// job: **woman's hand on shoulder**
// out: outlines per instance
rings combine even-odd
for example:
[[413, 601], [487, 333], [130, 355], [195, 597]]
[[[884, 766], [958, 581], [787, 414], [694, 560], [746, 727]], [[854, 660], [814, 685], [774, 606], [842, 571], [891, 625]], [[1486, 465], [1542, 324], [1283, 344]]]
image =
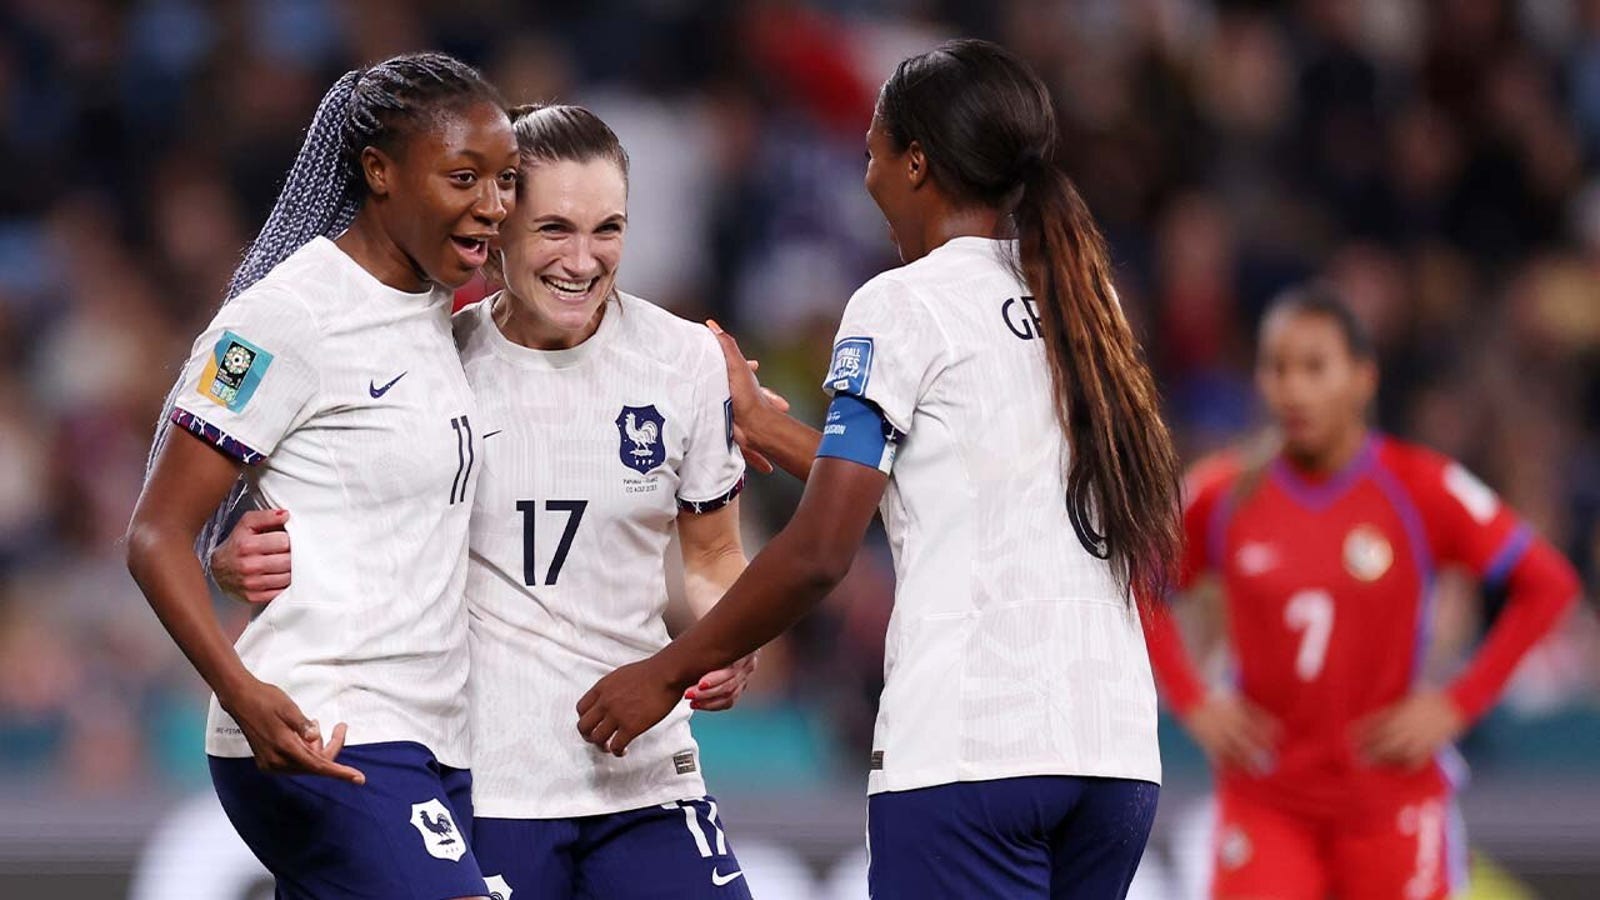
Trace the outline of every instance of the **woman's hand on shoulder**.
[[761, 452], [758, 425], [765, 416], [787, 414], [790, 406], [785, 398], [760, 384], [756, 376], [760, 366], [759, 360], [746, 360], [733, 336], [727, 333], [712, 319], [705, 324], [713, 333], [723, 354], [729, 384], [733, 415], [733, 436], [749, 466], [762, 474], [770, 474], [775, 470], [772, 461]]

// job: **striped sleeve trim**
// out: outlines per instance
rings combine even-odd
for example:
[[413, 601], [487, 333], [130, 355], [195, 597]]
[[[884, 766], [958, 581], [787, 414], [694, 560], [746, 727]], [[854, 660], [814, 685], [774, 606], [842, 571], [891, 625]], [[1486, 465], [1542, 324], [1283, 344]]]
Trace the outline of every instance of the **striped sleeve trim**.
[[172, 424], [185, 430], [231, 458], [247, 466], [255, 466], [265, 460], [265, 456], [190, 412], [176, 407], [169, 418]]
[[679, 510], [699, 514], [710, 513], [725, 507], [741, 494], [746, 484], [746, 476], [742, 474], [729, 490], [718, 497], [701, 501], [695, 501], [678, 498], [677, 502]]

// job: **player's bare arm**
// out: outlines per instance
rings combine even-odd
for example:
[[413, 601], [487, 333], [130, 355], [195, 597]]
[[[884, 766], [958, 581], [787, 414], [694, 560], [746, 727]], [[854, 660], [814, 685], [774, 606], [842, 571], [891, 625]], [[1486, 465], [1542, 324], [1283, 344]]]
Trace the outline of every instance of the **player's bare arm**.
[[825, 458], [817, 460], [794, 517], [753, 561], [719, 603], [708, 614], [653, 657], [619, 669], [599, 681], [578, 703], [579, 729], [585, 739], [620, 756], [632, 740], [661, 720], [703, 673], [726, 666], [758, 649], [810, 612], [847, 574], [889, 480], [879, 469], [839, 459]]
[[822, 433], [787, 415], [788, 405], [783, 398], [762, 387], [755, 377], [756, 366], [744, 357], [734, 337], [712, 322], [709, 326], [716, 336], [726, 362], [734, 413], [734, 436], [749, 463], [760, 472], [771, 472], [774, 465], [802, 480], [808, 479]]
[[[719, 509], [704, 513], [682, 510], [677, 519], [683, 561], [686, 601], [695, 620], [703, 618], [737, 580], [748, 564], [739, 529], [739, 501], [735, 499]], [[757, 654], [753, 652], [727, 667], [707, 673], [684, 693], [694, 710], [719, 711], [731, 708], [736, 704], [757, 664]]]
[[363, 783], [363, 774], [333, 761], [344, 743], [345, 725], [340, 723], [325, 742], [317, 722], [311, 721], [281, 689], [256, 679], [244, 666], [213, 612], [204, 574], [192, 548], [204, 523], [228, 494], [240, 473], [240, 466], [182, 429], [173, 429], [159, 452], [136, 507], [126, 536], [128, 567], [164, 626], [244, 732], [259, 766], [266, 771], [315, 774]]

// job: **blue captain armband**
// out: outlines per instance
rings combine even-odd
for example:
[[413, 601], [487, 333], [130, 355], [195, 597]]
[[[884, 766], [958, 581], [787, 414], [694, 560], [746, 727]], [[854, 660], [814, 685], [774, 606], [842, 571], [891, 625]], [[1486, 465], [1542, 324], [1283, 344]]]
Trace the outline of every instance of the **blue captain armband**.
[[844, 459], [887, 473], [891, 471], [900, 435], [885, 419], [877, 407], [853, 395], [840, 394], [835, 396], [829, 407], [817, 456]]

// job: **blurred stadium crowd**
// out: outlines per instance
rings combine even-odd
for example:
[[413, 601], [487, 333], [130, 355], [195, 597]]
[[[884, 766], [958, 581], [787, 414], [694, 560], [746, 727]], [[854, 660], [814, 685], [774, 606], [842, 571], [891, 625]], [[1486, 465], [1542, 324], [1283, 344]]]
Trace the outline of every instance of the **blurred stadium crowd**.
[[[1456, 455], [1492, 483], [1578, 563], [1593, 590], [1600, 561], [1600, 3], [1595, 0], [1308, 0], [1292, 3], [1185, 0], [592, 0], [583, 4], [462, 0], [13, 0], [0, 11], [0, 766], [8, 777], [81, 795], [203, 784], [203, 687], [159, 627], [125, 572], [118, 542], [138, 490], [154, 416], [191, 339], [210, 317], [242, 247], [266, 213], [320, 93], [342, 70], [407, 49], [438, 47], [483, 67], [512, 102], [552, 99], [588, 104], [614, 125], [633, 157], [631, 221], [620, 285], [692, 317], [714, 315], [764, 361], [763, 376], [815, 419], [834, 322], [853, 288], [894, 261], [883, 224], [860, 187], [864, 133], [877, 86], [898, 59], [952, 35], [990, 36], [1023, 53], [1053, 85], [1063, 118], [1060, 162], [1078, 181], [1112, 241], [1123, 301], [1145, 335], [1188, 460], [1249, 435], [1261, 424], [1249, 385], [1253, 323], [1276, 290], [1313, 275], [1332, 279], [1378, 334], [1384, 372], [1380, 425]], [[759, 689], [739, 712], [696, 717], [713, 783], [806, 784], [861, 777], [893, 581], [882, 546], [866, 554], [825, 612], [766, 653]], [[1480, 728], [1468, 757], [1481, 766], [1546, 770], [1562, 754], [1600, 746], [1597, 633], [1588, 607], [1528, 663], [1504, 711]], [[800, 490], [791, 479], [768, 477], [746, 494], [752, 546], [782, 520]], [[1448, 584], [1445, 666], [1484, 625], [1474, 593]], [[246, 611], [219, 602], [236, 626]]]

